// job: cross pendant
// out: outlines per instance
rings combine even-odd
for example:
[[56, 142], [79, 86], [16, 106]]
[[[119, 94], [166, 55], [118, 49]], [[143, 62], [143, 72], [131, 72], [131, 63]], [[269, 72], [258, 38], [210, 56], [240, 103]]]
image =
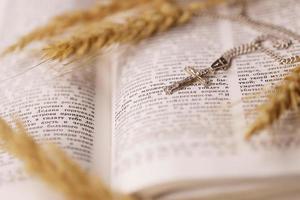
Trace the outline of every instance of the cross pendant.
[[213, 73], [214, 72], [212, 69], [208, 68], [201, 70], [197, 70], [192, 67], [186, 67], [185, 70], [190, 76], [189, 76], [182, 80], [176, 82], [169, 86], [165, 87], [165, 89], [164, 90], [167, 95], [171, 95], [172, 94], [176, 91], [193, 84], [196, 82], [199, 82], [204, 85], [207, 86], [209, 82], [207, 76]]
[[229, 61], [223, 57], [221, 57], [215, 61], [209, 68], [206, 68], [201, 70], [197, 70], [192, 67], [186, 67], [185, 70], [190, 76], [189, 76], [182, 80], [176, 82], [171, 85], [164, 88], [164, 90], [167, 95], [171, 95], [172, 94], [176, 91], [193, 84], [196, 82], [199, 82], [204, 85], [207, 86], [209, 82], [208, 77], [210, 75], [214, 74], [217, 70], [222, 69], [227, 69], [229, 66]]

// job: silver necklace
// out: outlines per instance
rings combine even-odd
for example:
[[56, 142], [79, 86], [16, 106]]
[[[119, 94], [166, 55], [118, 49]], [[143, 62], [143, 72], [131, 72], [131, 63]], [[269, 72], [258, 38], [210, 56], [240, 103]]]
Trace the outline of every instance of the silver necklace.
[[300, 36], [297, 34], [283, 27], [254, 20], [246, 16], [245, 7], [246, 7], [244, 2], [242, 5], [242, 10], [240, 14], [235, 16], [225, 16], [218, 14], [209, 14], [216, 18], [224, 19], [228, 19], [243, 24], [248, 25], [252, 27], [261, 32], [267, 33], [266, 35], [262, 35], [257, 37], [253, 42], [247, 43], [231, 49], [222, 54], [216, 61], [212, 63], [210, 67], [200, 70], [198, 70], [191, 66], [185, 67], [185, 71], [190, 75], [184, 79], [176, 82], [171, 85], [164, 88], [165, 93], [169, 95], [173, 94], [176, 91], [193, 84], [198, 82], [206, 86], [209, 82], [208, 78], [215, 73], [220, 70], [227, 70], [230, 66], [233, 59], [237, 57], [242, 55], [260, 51], [271, 57], [273, 59], [280, 64], [292, 64], [300, 61], [300, 56], [293, 56], [289, 58], [285, 58], [280, 55], [273, 50], [265, 46], [264, 43], [268, 41], [272, 43], [273, 48], [278, 50], [283, 49], [287, 49], [294, 43], [290, 38], [295, 40], [300, 41]]
[[190, 76], [182, 80], [176, 82], [169, 86], [164, 88], [165, 93], [169, 95], [173, 94], [174, 92], [192, 84], [196, 82], [199, 82], [204, 85], [208, 85], [209, 81], [208, 78], [215, 73], [220, 70], [227, 70], [230, 66], [233, 59], [239, 56], [256, 52], [261, 51], [280, 63], [283, 62], [282, 58], [273, 51], [262, 44], [267, 41], [271, 41], [273, 44], [273, 46], [277, 46], [277, 49], [284, 49], [289, 48], [292, 42], [283, 40], [281, 42], [279, 39], [272, 35], [263, 35], [258, 37], [254, 41], [231, 49], [222, 54], [216, 61], [212, 63], [210, 67], [200, 70], [198, 70], [190, 66], [186, 67], [185, 66], [185, 70]]

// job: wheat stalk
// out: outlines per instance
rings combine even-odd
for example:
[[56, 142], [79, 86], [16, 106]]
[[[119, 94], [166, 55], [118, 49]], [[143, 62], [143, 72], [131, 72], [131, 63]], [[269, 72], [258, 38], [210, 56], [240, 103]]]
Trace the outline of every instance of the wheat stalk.
[[224, 0], [206, 0], [208, 1], [195, 2], [183, 7], [175, 3], [162, 1], [161, 5], [153, 8], [149, 11], [137, 16], [128, 18], [124, 24], [109, 22], [110, 23], [97, 22], [91, 25], [86, 26], [82, 25], [82, 30], [75, 33], [68, 38], [53, 43], [45, 47], [43, 51], [46, 57], [55, 60], [63, 60], [75, 56], [79, 57], [108, 46], [114, 43], [125, 43], [138, 41], [149, 37], [155, 34], [186, 23], [190, 21], [193, 15], [204, 9], [214, 6], [226, 1]]
[[59, 149], [53, 145], [48, 148], [43, 147], [36, 143], [29, 135], [20, 122], [16, 123], [16, 129], [12, 129], [3, 119], [0, 119], [0, 144], [4, 149], [24, 162], [27, 171], [43, 180], [54, 188], [60, 191], [65, 195], [66, 199], [75, 200], [110, 200], [114, 199], [123, 200], [133, 199], [131, 197], [115, 193], [110, 190], [96, 178], [89, 175], [70, 159]]
[[110, 3], [105, 5], [98, 4], [86, 10], [71, 11], [60, 15], [53, 18], [45, 25], [36, 29], [20, 38], [16, 43], [6, 48], [2, 53], [3, 56], [9, 53], [13, 52], [17, 50], [21, 50], [27, 46], [31, 43], [35, 41], [41, 40], [55, 36], [60, 34], [64, 32], [68, 28], [80, 23], [82, 23], [100, 20], [108, 16], [116, 13], [122, 11], [126, 10], [145, 4], [151, 2], [151, 0], [128, 0], [124, 1], [120, 0], [114, 0]]
[[300, 65], [293, 70], [291, 74], [286, 77], [275, 89], [275, 92], [271, 94], [268, 98], [267, 102], [259, 107], [259, 114], [254, 122], [246, 132], [246, 139], [249, 139], [260, 131], [269, 126], [279, 119], [282, 114], [289, 110], [299, 110], [300, 96]]

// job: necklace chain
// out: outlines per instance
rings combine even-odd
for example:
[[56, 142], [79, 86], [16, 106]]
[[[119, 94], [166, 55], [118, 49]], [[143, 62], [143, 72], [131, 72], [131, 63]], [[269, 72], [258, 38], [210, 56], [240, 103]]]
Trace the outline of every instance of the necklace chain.
[[260, 51], [267, 55], [280, 64], [292, 64], [300, 61], [300, 56], [294, 56], [287, 58], [285, 58], [268, 47], [264, 46], [264, 43], [271, 42], [273, 47], [278, 50], [284, 49], [288, 49], [293, 43], [292, 39], [300, 42], [300, 35], [294, 32], [283, 27], [254, 20], [247, 16], [245, 10], [246, 3], [242, 3], [242, 10], [241, 14], [237, 15], [232, 15], [228, 16], [215, 13], [205, 13], [209, 16], [219, 19], [226, 19], [237, 22], [241, 24], [247, 25], [253, 28], [262, 33], [267, 33], [267, 34], [259, 36], [253, 41], [249, 43], [243, 44], [228, 50], [224, 53], [209, 67], [201, 70], [197, 70], [192, 67], [186, 67], [185, 70], [190, 76], [182, 80], [178, 81], [171, 85], [164, 88], [165, 93], [169, 95], [182, 88], [192, 84], [196, 82], [199, 82], [204, 85], [208, 85], [208, 76], [213, 74], [219, 70], [225, 70], [229, 68], [233, 59], [239, 56], [256, 52]]

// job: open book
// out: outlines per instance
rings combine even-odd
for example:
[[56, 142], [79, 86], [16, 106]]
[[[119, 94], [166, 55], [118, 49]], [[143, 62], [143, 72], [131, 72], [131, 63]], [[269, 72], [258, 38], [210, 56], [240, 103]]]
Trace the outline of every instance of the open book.
[[[83, 63], [79, 66], [72, 66], [73, 71], [57, 77], [54, 72], [68, 68], [59, 63], [55, 66], [46, 63], [27, 71], [33, 62], [39, 64], [40, 60], [25, 59], [21, 53], [17, 56], [22, 62], [12, 59], [4, 64], [1, 60], [1, 85], [0, 112], [2, 117], [9, 118], [11, 114], [18, 116], [25, 122], [30, 133], [40, 142], [52, 142], [60, 145], [84, 168], [98, 175], [116, 190], [146, 198], [163, 199], [295, 199], [300, 199], [300, 116], [296, 113], [289, 113], [277, 124], [249, 141], [244, 140], [244, 130], [253, 118], [252, 109], [265, 99], [262, 94], [252, 98], [245, 98], [280, 80], [293, 66], [280, 66], [262, 53], [255, 53], [236, 58], [228, 71], [220, 71], [216, 76], [211, 78], [212, 82], [208, 88], [199, 84], [188, 87], [171, 95], [166, 95], [163, 90], [165, 86], [186, 76], [183, 71], [184, 66], [207, 67], [226, 50], [234, 46], [252, 41], [259, 33], [249, 27], [224, 20], [218, 20], [202, 16], [194, 19], [192, 23], [159, 35], [132, 47], [123, 47], [94, 61]], [[52, 0], [44, 1], [33, 0], [21, 1], [1, 0], [0, 5], [0, 30], [2, 48], [11, 43], [19, 36], [44, 23], [52, 16], [69, 9], [80, 8], [91, 5], [93, 1]], [[4, 152], [0, 152], [0, 199], [61, 199], [60, 196], [26, 175], [21, 163]], [[280, 25], [300, 33], [299, 13], [300, 5], [299, 0], [261, 0], [250, 3], [248, 10], [250, 16], [259, 20]], [[300, 44], [296, 42], [291, 49], [279, 53], [289, 55], [300, 55]], [[222, 11], [230, 14], [231, 10]]]

